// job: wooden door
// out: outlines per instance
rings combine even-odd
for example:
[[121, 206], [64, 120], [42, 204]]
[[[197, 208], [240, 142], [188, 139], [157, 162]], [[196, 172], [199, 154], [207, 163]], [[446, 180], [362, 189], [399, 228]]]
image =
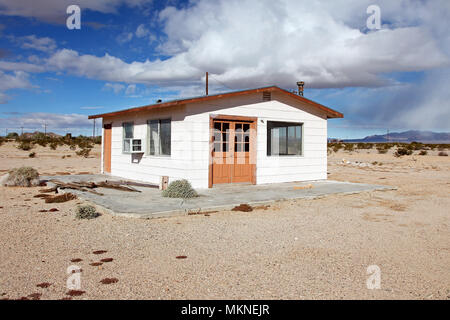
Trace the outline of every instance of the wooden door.
[[103, 148], [103, 171], [107, 173], [111, 173], [111, 147], [112, 129], [112, 125], [110, 124], [105, 124], [104, 127]]
[[254, 173], [256, 164], [256, 157], [254, 156], [256, 139], [255, 132], [256, 124], [254, 120], [245, 121], [222, 119], [218, 120], [214, 119], [212, 123], [213, 134], [212, 139], [212, 181], [209, 185], [228, 183], [237, 183], [248, 182], [255, 183]]

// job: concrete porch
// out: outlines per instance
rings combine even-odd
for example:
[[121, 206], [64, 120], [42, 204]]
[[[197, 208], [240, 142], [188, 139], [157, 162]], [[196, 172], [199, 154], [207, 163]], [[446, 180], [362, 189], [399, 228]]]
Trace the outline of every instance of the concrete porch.
[[[141, 187], [133, 187], [141, 191], [140, 193], [101, 188], [95, 189], [104, 194], [103, 196], [75, 190], [63, 190], [76, 194], [80, 198], [91, 202], [113, 215], [140, 218], [156, 218], [222, 210], [229, 210], [243, 203], [251, 205], [261, 205], [289, 199], [312, 199], [333, 194], [353, 194], [367, 191], [384, 190], [393, 190], [397, 188], [389, 186], [323, 180], [294, 183], [285, 183], [258, 185], [221, 185], [208, 189], [198, 189], [199, 197], [185, 200], [162, 197], [160, 189]], [[44, 176], [40, 179], [56, 179], [64, 182], [97, 181], [114, 181], [125, 180], [121, 178], [98, 174], [93, 175]]]

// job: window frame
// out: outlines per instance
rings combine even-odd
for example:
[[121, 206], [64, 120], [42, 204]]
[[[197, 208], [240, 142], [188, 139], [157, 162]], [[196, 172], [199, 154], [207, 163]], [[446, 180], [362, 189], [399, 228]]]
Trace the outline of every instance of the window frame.
[[[168, 118], [159, 118], [151, 119], [147, 120], [147, 141], [145, 154], [149, 157], [171, 157], [172, 151], [172, 121], [171, 117], [166, 117]], [[152, 154], [150, 153], [151, 149], [151, 122], [155, 122], [157, 121], [158, 123], [158, 130], [159, 146], [161, 146], [162, 145], [161, 140], [161, 125], [162, 121], [168, 121], [170, 128], [169, 135], [170, 133], [169, 140], [169, 153], [167, 154], [161, 154], [163, 153], [156, 154]]]
[[[126, 122], [122, 122], [122, 153], [125, 154], [131, 154], [132, 152], [132, 142], [134, 138], [134, 122], [132, 121], [124, 121]], [[131, 124], [132, 132], [132, 137], [130, 138], [126, 138], [126, 135], [125, 126]], [[125, 150], [125, 141], [128, 140], [129, 142], [129, 151]]]
[[[267, 120], [267, 124], [266, 147], [267, 149], [265, 154], [269, 157], [304, 157], [304, 122], [289, 122], [285, 121]], [[286, 134], [286, 146], [285, 144], [286, 151], [285, 155], [281, 153], [277, 154], [272, 154], [271, 137], [271, 133], [273, 128], [286, 128], [285, 136]], [[295, 127], [300, 126], [300, 154], [288, 154], [289, 146], [289, 127]], [[276, 126], [270, 126], [270, 123], [276, 123]]]

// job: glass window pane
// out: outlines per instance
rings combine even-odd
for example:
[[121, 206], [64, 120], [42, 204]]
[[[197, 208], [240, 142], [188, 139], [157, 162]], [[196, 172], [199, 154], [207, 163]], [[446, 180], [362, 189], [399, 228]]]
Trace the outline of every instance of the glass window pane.
[[133, 127], [134, 127], [133, 123], [129, 122], [130, 123], [125, 123], [123, 124], [124, 132], [124, 138], [127, 139], [132, 139], [133, 137]]
[[293, 123], [268, 121], [267, 126], [267, 155], [301, 155], [302, 153], [301, 135], [302, 131], [302, 125]]
[[151, 120], [153, 121], [149, 121], [149, 135], [150, 133], [149, 142], [149, 154], [152, 155], [159, 155], [159, 149], [160, 151], [159, 144], [159, 136], [158, 132], [159, 122], [156, 120]]
[[125, 139], [123, 142], [123, 151], [126, 152], [130, 152], [130, 141], [129, 139]]
[[214, 152], [221, 152], [222, 150], [221, 148], [222, 144], [220, 143], [214, 143]]
[[166, 155], [170, 155], [171, 153], [171, 120], [169, 119], [163, 119], [165, 120], [161, 120], [160, 127], [160, 137], [161, 141], [160, 142], [161, 150], [161, 154]]

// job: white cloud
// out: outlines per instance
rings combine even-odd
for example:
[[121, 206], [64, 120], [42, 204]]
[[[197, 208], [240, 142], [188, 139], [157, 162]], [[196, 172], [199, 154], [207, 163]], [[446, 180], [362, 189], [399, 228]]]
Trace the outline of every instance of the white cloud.
[[128, 95], [134, 95], [136, 91], [136, 84], [130, 84], [126, 89], [125, 94]]
[[150, 31], [146, 28], [144, 24], [142, 24], [138, 26], [135, 33], [136, 37], [140, 38], [144, 37], [148, 35]]
[[6, 128], [10, 128], [14, 127], [17, 128], [22, 126], [26, 129], [40, 129], [45, 122], [48, 126], [48, 130], [62, 129], [69, 128], [87, 128], [92, 127], [92, 121], [88, 119], [86, 115], [78, 114], [61, 114], [37, 112], [35, 113], [25, 113], [14, 117], [0, 118], [0, 127]]
[[[381, 8], [386, 8], [386, 15], [401, 27], [382, 30], [363, 34], [356, 26], [365, 29], [366, 8], [358, 2], [356, 7], [363, 11], [353, 19], [354, 10], [339, 9], [342, 2], [324, 4], [317, 1], [302, 2], [291, 0], [278, 1], [232, 0], [214, 2], [200, 0], [184, 9], [166, 8], [159, 15], [168, 39], [158, 48], [162, 53], [172, 55], [170, 59], [130, 63], [106, 54], [102, 57], [82, 55], [75, 51], [65, 49], [56, 52], [49, 60], [49, 65], [65, 71], [95, 79], [120, 82], [171, 85], [186, 83], [201, 82], [205, 71], [212, 73], [219, 81], [236, 88], [261, 86], [273, 84], [293, 88], [297, 80], [305, 80], [308, 87], [320, 88], [358, 86], [374, 87], [393, 83], [384, 77], [382, 73], [429, 70], [450, 65], [447, 53], [438, 45], [441, 39], [437, 38], [433, 28], [417, 21], [419, 16], [401, 16], [401, 7], [391, 5], [386, 0], [380, 3]], [[133, 34], [125, 34], [124, 41], [130, 40]], [[401, 18], [397, 21], [392, 12], [400, 14]], [[429, 9], [429, 14], [433, 15], [437, 11]], [[404, 0], [403, 4], [416, 2]]]
[[116, 37], [116, 39], [119, 44], [123, 44], [128, 42], [132, 40], [133, 36], [133, 33], [129, 32], [124, 32], [120, 34]]
[[6, 93], [6, 91], [14, 89], [30, 89], [34, 87], [29, 81], [29, 77], [28, 73], [21, 71], [16, 71], [12, 73], [6, 73], [0, 70], [0, 104], [6, 103], [10, 98]]
[[[31, 17], [50, 22], [61, 23], [65, 23], [67, 17], [66, 10], [68, 6], [74, 4], [74, 0], [39, 0], [39, 5], [29, 0], [0, 0], [0, 14], [4, 15], [15, 16]], [[77, 0], [76, 3], [83, 10], [90, 10], [105, 13], [117, 13], [117, 9], [122, 5], [126, 5], [130, 7], [141, 7], [152, 2], [152, 0], [81, 0]]]
[[107, 90], [105, 91], [111, 90], [116, 94], [117, 94], [124, 90], [125, 86], [125, 85], [117, 83], [106, 83], [103, 88], [103, 90]]
[[27, 35], [29, 36], [25, 36], [16, 38], [13, 37], [13, 40], [20, 45], [21, 48], [26, 49], [31, 49], [40, 51], [45, 52], [51, 52], [55, 50], [57, 46], [55, 41], [49, 37], [45, 37], [39, 38], [34, 35]]

